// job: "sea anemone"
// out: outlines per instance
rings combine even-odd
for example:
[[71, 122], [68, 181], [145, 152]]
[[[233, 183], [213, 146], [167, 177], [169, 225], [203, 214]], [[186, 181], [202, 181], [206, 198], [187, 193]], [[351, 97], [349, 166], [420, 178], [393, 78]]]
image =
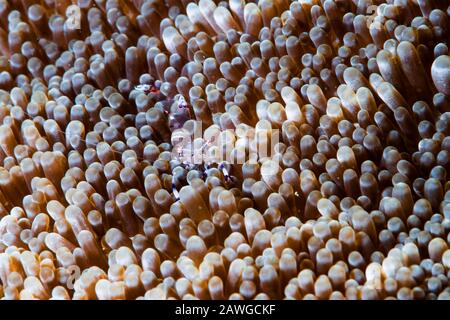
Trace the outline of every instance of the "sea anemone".
[[0, 297], [4, 299], [314, 299], [352, 300], [395, 299], [450, 299], [450, 181], [450, 60], [448, 42], [450, 35], [450, 8], [445, 1], [403, 0], [298, 0], [221, 1], [151, 0], [0, 0]]

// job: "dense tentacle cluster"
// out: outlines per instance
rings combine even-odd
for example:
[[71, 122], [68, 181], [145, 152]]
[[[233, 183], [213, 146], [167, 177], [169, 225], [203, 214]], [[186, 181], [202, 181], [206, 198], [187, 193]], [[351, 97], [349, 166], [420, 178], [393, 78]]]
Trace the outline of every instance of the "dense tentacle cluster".
[[[205, 0], [0, 0], [0, 275], [0, 298], [9, 299], [450, 299], [450, 241], [450, 110], [449, 3], [441, 0], [298, 0], [221, 1]], [[191, 143], [210, 153], [230, 148], [230, 160], [195, 163], [182, 162], [173, 149], [178, 136], [192, 136], [198, 129], [205, 135]], [[270, 156], [258, 157], [258, 150], [266, 148], [275, 132], [280, 134]], [[265, 132], [267, 139], [257, 140], [248, 138], [256, 132]], [[218, 136], [214, 148], [206, 136]]]

